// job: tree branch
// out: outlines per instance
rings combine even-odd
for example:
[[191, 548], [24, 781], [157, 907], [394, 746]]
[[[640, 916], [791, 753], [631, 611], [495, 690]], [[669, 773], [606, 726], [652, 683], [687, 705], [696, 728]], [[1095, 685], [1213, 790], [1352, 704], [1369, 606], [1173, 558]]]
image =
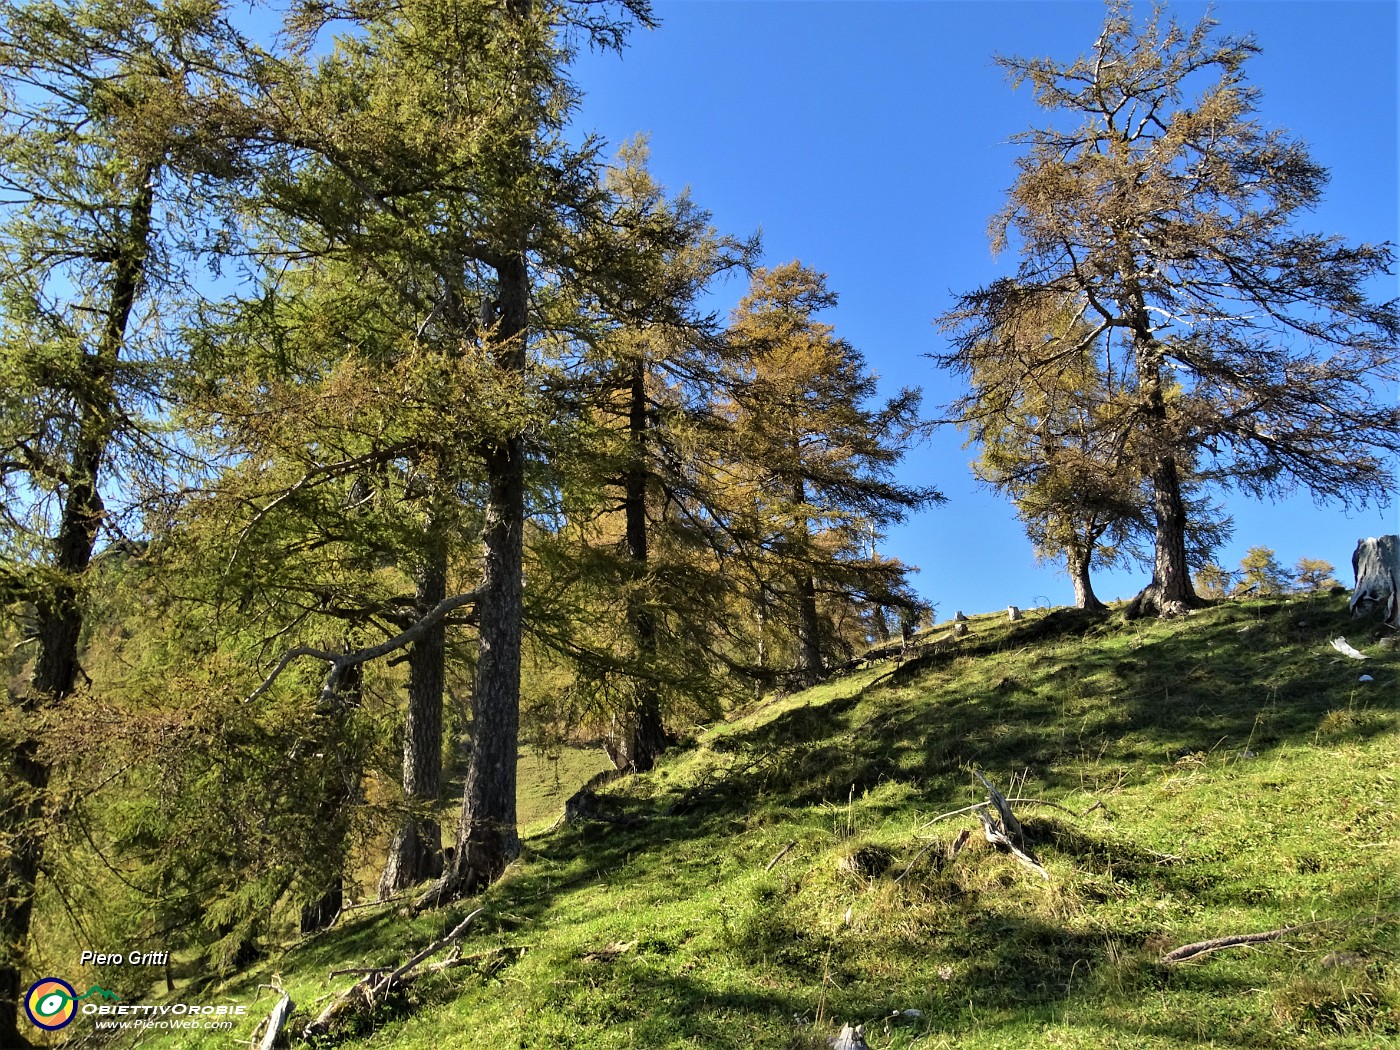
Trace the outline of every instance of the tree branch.
[[469, 592], [449, 597], [440, 602], [410, 627], [382, 643], [345, 654], [337, 654], [305, 646], [295, 648], [286, 653], [274, 669], [255, 690], [242, 701], [248, 703], [264, 695], [289, 664], [298, 657], [309, 656], [332, 665], [321, 694], [333, 693], [340, 676], [349, 668], [378, 658], [414, 643], [446, 620], [450, 613], [465, 605], [476, 603], [482, 589], [478, 587]]

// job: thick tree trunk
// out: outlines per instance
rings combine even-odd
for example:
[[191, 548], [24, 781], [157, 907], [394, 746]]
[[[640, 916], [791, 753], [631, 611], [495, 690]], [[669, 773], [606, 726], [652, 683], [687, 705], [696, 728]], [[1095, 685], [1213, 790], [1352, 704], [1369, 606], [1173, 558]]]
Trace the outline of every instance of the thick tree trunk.
[[[1153, 578], [1147, 587], [1134, 598], [1125, 612], [1130, 619], [1154, 614], [1163, 617], [1181, 615], [1202, 604], [1193, 589], [1186, 552], [1187, 513], [1182, 495], [1179, 466], [1171, 445], [1171, 429], [1162, 380], [1163, 353], [1154, 336], [1149, 316], [1140, 291], [1133, 294], [1136, 302], [1133, 318], [1136, 341], [1135, 353], [1139, 387], [1144, 399], [1144, 414], [1151, 439], [1157, 447], [1147, 475], [1151, 484], [1156, 528]], [[1135, 264], [1125, 269], [1125, 273], [1137, 272]]]
[[[405, 721], [402, 758], [402, 783], [405, 799], [417, 810], [435, 805], [441, 790], [441, 767], [445, 642], [445, 626], [440, 625], [414, 644], [409, 652], [408, 705]], [[382, 900], [413, 884], [442, 874], [441, 832], [438, 824], [430, 819], [413, 816], [405, 820], [394, 836], [377, 891]], [[444, 538], [430, 522], [427, 532], [424, 563], [418, 572], [416, 604], [421, 616], [446, 598], [447, 546]]]
[[1076, 608], [1087, 610], [1101, 610], [1106, 608], [1093, 591], [1090, 572], [1090, 557], [1088, 553], [1071, 546], [1067, 551], [1067, 568], [1074, 587]]
[[478, 609], [479, 652], [472, 697], [472, 745], [454, 857], [453, 882], [458, 892], [472, 892], [493, 882], [519, 852], [516, 812], [522, 598], [523, 452], [519, 436], [505, 439], [487, 459], [490, 485], [485, 512], [485, 570]]
[[[523, 604], [523, 539], [525, 480], [523, 440], [513, 433], [488, 444], [483, 449], [488, 486], [483, 529], [484, 569], [478, 605], [478, 658], [472, 694], [472, 745], [452, 867], [438, 896], [472, 892], [492, 883], [520, 852], [516, 815], [520, 669]], [[497, 366], [509, 376], [523, 374], [529, 285], [527, 263], [522, 253], [498, 266], [500, 318], [497, 330]]]
[[[151, 228], [154, 170], [147, 169], [129, 215], [124, 244], [113, 265], [109, 306], [96, 352], [83, 358], [84, 376], [76, 394], [81, 406], [75, 445], [67, 467], [69, 483], [54, 544], [52, 566], [60, 580], [48, 595], [36, 600], [37, 655], [29, 687], [20, 698], [20, 711], [25, 717], [61, 703], [73, 690], [79, 671], [78, 648], [85, 615], [78, 596], [77, 581], [89, 568], [105, 508], [99, 492], [99, 476], [105, 461], [115, 419], [115, 377], [131, 313], [143, 279]], [[14, 789], [0, 795], [0, 836], [7, 848], [0, 851], [0, 1046], [28, 1047], [19, 1019], [19, 1003], [23, 989], [21, 967], [31, 926], [34, 894], [43, 853], [42, 820], [51, 773], [34, 738], [22, 738], [10, 759]]]
[[1202, 604], [1192, 585], [1186, 551], [1187, 518], [1176, 460], [1165, 455], [1154, 467], [1150, 475], [1156, 519], [1156, 537], [1152, 582], [1132, 600], [1127, 611], [1128, 618], [1137, 618], [1149, 615], [1179, 616]]

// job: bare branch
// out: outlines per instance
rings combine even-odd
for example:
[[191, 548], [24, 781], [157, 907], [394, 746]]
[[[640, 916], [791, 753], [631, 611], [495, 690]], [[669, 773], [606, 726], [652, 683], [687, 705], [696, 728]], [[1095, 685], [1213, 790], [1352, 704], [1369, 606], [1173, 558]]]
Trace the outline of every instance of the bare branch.
[[380, 644], [344, 654], [337, 654], [309, 647], [298, 647], [285, 654], [274, 669], [255, 690], [244, 699], [244, 703], [252, 702], [267, 692], [278, 677], [293, 660], [307, 655], [332, 665], [322, 690], [322, 696], [334, 692], [336, 684], [347, 669], [370, 661], [411, 645], [446, 620], [453, 611], [478, 600], [481, 590], [479, 586], [471, 591], [444, 599], [407, 629]]

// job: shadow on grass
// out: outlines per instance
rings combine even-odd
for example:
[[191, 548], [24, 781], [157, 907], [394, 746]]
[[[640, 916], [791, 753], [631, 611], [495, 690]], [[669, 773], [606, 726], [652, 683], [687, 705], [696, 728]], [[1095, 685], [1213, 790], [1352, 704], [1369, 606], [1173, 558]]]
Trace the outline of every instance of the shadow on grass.
[[[1177, 627], [1113, 623], [1105, 618], [1057, 611], [986, 640], [918, 657], [920, 673], [903, 689], [890, 680], [819, 706], [797, 707], [750, 731], [730, 734], [724, 746], [731, 763], [722, 784], [686, 802], [692, 811], [766, 800], [797, 807], [861, 794], [883, 781], [903, 781], [939, 798], [965, 785], [968, 765], [992, 771], [1031, 771], [1048, 788], [1070, 789], [1085, 786], [1085, 769], [1110, 783], [1116, 771], [1143, 764], [1165, 766], [1187, 754], [1262, 749], [1285, 742], [1311, 742], [1328, 712], [1346, 705], [1356, 686], [1355, 666], [1329, 652], [1326, 640], [1356, 627], [1339, 600], [1297, 606], [1221, 606]], [[1332, 730], [1360, 735], [1385, 731], [1384, 719], [1335, 720]], [[1033, 644], [1047, 649], [1027, 659], [1025, 650]]]
[[[969, 797], [969, 765], [999, 774], [1029, 770], [1040, 791], [1098, 790], [1199, 752], [1261, 750], [1284, 742], [1311, 743], [1324, 729], [1336, 739], [1383, 731], [1385, 723], [1361, 713], [1341, 718], [1355, 688], [1356, 667], [1326, 653], [1327, 639], [1357, 629], [1340, 599], [1297, 606], [1224, 606], [1177, 625], [1123, 623], [1082, 614], [1051, 613], [925, 652], [897, 675], [847, 695], [786, 710], [756, 727], [734, 726], [710, 749], [712, 764], [692, 781], [651, 798], [630, 797], [624, 784], [609, 798], [639, 826], [583, 821], [529, 840], [526, 863], [481, 897], [489, 910], [474, 941], [505, 943], [521, 931], [549, 926], [561, 904], [578, 924], [611, 910], [609, 900], [569, 900], [577, 891], [618, 878], [657, 896], [691, 891], [673, 865], [721, 863], [737, 820], [789, 819], [805, 807], [844, 802], [886, 783], [938, 804]], [[735, 1018], [760, 1018], [774, 1040], [791, 1027], [792, 1015], [811, 1015], [825, 987], [827, 1015], [866, 1020], [915, 1005], [946, 1033], [969, 1026], [969, 1010], [1076, 1008], [1113, 1026], [1112, 1002], [1171, 985], [1222, 1001], [1248, 993], [1250, 982], [1225, 966], [1169, 972], [1141, 961], [1125, 967], [1112, 960], [1114, 940], [1139, 950], [1153, 929], [1123, 927], [1082, 934], [1033, 918], [984, 909], [970, 893], [958, 935], [962, 962], [945, 979], [929, 963], [937, 935], [916, 930], [860, 949], [921, 980], [892, 991], [858, 968], [844, 969], [839, 942], [784, 921], [780, 908], [747, 907], [729, 944], [743, 979], [718, 969], [673, 973], [641, 946], [639, 956], [602, 966], [566, 959], [549, 995], [564, 994], [567, 1010], [592, 1024], [628, 1024], [640, 1045], [763, 1046]], [[1061, 854], [1088, 876], [1086, 893], [1114, 894], [1122, 883], [1236, 904], [1230, 887], [1211, 886], [1209, 873], [1062, 820], [1035, 816], [1026, 829], [1047, 856]], [[390, 916], [352, 920], [325, 943], [298, 949], [318, 964], [383, 953], [381, 936]], [[1161, 1020], [1158, 1035], [1188, 1044], [1203, 1035], [1237, 1046], [1270, 1045], [1277, 1032], [1241, 1033], [1226, 1018]], [[435, 926], [417, 922], [424, 944]], [[1376, 660], [1377, 678], [1392, 673]]]

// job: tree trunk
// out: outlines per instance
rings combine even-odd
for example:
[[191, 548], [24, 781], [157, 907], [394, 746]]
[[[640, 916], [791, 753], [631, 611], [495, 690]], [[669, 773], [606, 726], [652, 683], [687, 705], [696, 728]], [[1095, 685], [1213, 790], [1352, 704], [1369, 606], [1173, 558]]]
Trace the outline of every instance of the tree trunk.
[[1088, 553], [1072, 545], [1066, 550], [1068, 571], [1074, 587], [1076, 608], [1087, 610], [1101, 610], [1106, 608], [1093, 591], [1090, 573], [1090, 557]]
[[[402, 758], [402, 782], [404, 797], [415, 810], [433, 806], [440, 796], [445, 648], [446, 626], [440, 625], [414, 644], [409, 652], [408, 705], [405, 721]], [[428, 818], [409, 816], [395, 834], [377, 890], [382, 900], [413, 884], [442, 874], [441, 831], [437, 822]], [[418, 574], [415, 602], [420, 615], [425, 614], [446, 598], [447, 546], [445, 539], [430, 520], [426, 534], [425, 561]]]
[[[1136, 340], [1135, 354], [1139, 388], [1144, 399], [1144, 412], [1151, 439], [1157, 447], [1147, 473], [1152, 486], [1156, 530], [1153, 578], [1147, 587], [1134, 598], [1125, 612], [1129, 619], [1155, 614], [1164, 617], [1181, 615], [1202, 604], [1193, 589], [1186, 552], [1187, 513], [1182, 495], [1180, 474], [1176, 456], [1171, 447], [1172, 436], [1166, 400], [1162, 383], [1163, 353], [1152, 333], [1151, 323], [1141, 292], [1135, 289], [1133, 323]], [[1125, 269], [1125, 273], [1137, 272], [1135, 264]]]
[[329, 927], [339, 915], [343, 906], [343, 877], [337, 873], [332, 879], [325, 893], [316, 901], [303, 905], [300, 912], [300, 930], [302, 934], [307, 934]]
[[[110, 303], [95, 354], [83, 355], [83, 377], [75, 392], [81, 405], [76, 441], [66, 470], [69, 482], [50, 563], [59, 581], [48, 594], [36, 600], [37, 654], [29, 687], [19, 698], [21, 716], [32, 716], [42, 708], [56, 707], [72, 692], [79, 672], [78, 648], [85, 615], [79, 599], [77, 581], [89, 568], [105, 508], [98, 486], [117, 414], [115, 378], [129, 319], [140, 288], [149, 251], [155, 170], [148, 166], [131, 209], [122, 249], [113, 265]], [[0, 855], [0, 1045], [24, 1047], [29, 1045], [20, 1028], [21, 968], [32, 920], [33, 899], [43, 852], [42, 821], [52, 769], [41, 756], [39, 740], [25, 736], [18, 741], [10, 762], [17, 789], [0, 797], [0, 839], [8, 840]]]
[[[810, 572], [804, 571], [797, 581], [798, 597], [798, 639], [799, 647], [797, 665], [798, 679], [803, 686], [809, 687], [816, 684], [822, 677], [823, 665], [820, 644], [820, 626], [814, 581]], [[794, 487], [793, 497], [797, 506], [805, 505], [805, 484], [799, 478]], [[800, 535], [805, 555], [810, 544], [807, 522], [804, 515], [801, 524]]]
[[[483, 450], [488, 486], [483, 528], [484, 568], [478, 607], [478, 658], [472, 694], [472, 745], [452, 867], [439, 896], [472, 892], [492, 883], [520, 852], [516, 815], [520, 668], [523, 603], [523, 537], [525, 481], [523, 440], [517, 432], [488, 443]], [[529, 285], [527, 264], [523, 253], [498, 266], [500, 317], [497, 329], [496, 367], [513, 377], [523, 374]]]
[[873, 605], [872, 618], [872, 624], [876, 637], [876, 642], [882, 645], [888, 644], [890, 640], [890, 633], [886, 608], [877, 602]]
[[[643, 772], [654, 768], [657, 759], [670, 743], [662, 718], [659, 694], [652, 672], [656, 651], [656, 626], [647, 595], [634, 590], [629, 596], [627, 614], [641, 672], [634, 680], [636, 689], [631, 708], [621, 721], [620, 733], [627, 739], [617, 741], [614, 762], [620, 769]], [[645, 576], [649, 560], [648, 526], [646, 513], [648, 472], [646, 462], [648, 419], [646, 393], [646, 363], [644, 355], [639, 353], [634, 361], [630, 385], [629, 432], [632, 453], [625, 479], [624, 506], [626, 540], [629, 557], [636, 567], [638, 579]]]
[[1156, 536], [1153, 578], [1149, 585], [1132, 600], [1127, 611], [1128, 618], [1138, 618], [1153, 614], [1165, 617], [1182, 615], [1202, 604], [1192, 586], [1186, 551], [1187, 518], [1176, 460], [1170, 456], [1164, 456], [1155, 465], [1150, 475], [1153, 488], [1153, 502], [1156, 519]]
[[768, 616], [767, 611], [768, 594], [761, 582], [758, 589], [756, 616], [757, 634], [755, 667], [756, 671], [753, 684], [754, 698], [761, 699], [770, 682], [768, 671], [768, 651], [766, 643], [766, 633]]
[[822, 677], [823, 663], [820, 645], [820, 627], [814, 582], [810, 574], [804, 574], [798, 582], [799, 612], [799, 636], [798, 677], [802, 684], [809, 687], [816, 684]]
[[[331, 926], [343, 907], [345, 861], [348, 851], [350, 805], [357, 793], [360, 770], [342, 760], [336, 744], [352, 711], [359, 707], [362, 699], [363, 665], [357, 664], [349, 667], [321, 690], [320, 705], [333, 726], [322, 749], [325, 756], [323, 760], [329, 767], [327, 781], [330, 785], [317, 807], [316, 827], [324, 830], [329, 864], [325, 874], [324, 892], [319, 898], [304, 905], [300, 915], [300, 930], [304, 934]], [[245, 947], [252, 955], [254, 946], [250, 941]], [[347, 642], [346, 651], [352, 651], [354, 646]]]

